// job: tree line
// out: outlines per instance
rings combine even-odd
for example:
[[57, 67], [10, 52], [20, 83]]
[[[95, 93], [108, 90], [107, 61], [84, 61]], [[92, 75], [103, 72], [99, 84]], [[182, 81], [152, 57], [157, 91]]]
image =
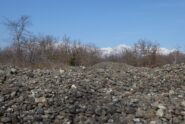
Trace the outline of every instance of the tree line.
[[88, 66], [93, 65], [100, 62], [107, 61], [120, 62], [135, 66], [152, 67], [160, 66], [166, 64], [173, 64], [185, 62], [185, 54], [177, 49], [170, 53], [166, 55], [165, 54], [161, 54], [160, 49], [160, 45], [146, 40], [140, 40], [131, 48], [125, 48], [120, 52], [116, 54], [112, 54], [104, 56], [103, 57], [101, 49], [96, 47], [95, 45], [83, 44], [79, 41], [75, 40], [71, 40], [69, 37], [65, 36], [63, 38], [60, 42], [54, 37], [50, 35], [35, 35], [28, 30], [28, 27], [30, 23], [30, 18], [27, 16], [22, 16], [17, 20], [12, 20], [6, 19], [5, 25], [11, 33], [11, 38], [12, 43], [7, 47], [0, 50], [0, 64], [6, 64], [15, 65], [25, 67], [54, 67], [66, 65], [75, 66]]

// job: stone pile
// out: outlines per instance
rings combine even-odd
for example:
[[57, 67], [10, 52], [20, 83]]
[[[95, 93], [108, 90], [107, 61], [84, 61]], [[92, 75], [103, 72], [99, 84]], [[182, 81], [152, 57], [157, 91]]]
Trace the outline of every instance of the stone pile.
[[32, 124], [48, 124], [52, 123], [57, 124], [185, 124], [185, 64], [171, 65], [166, 65], [162, 67], [153, 69], [134, 67], [124, 64], [105, 62], [89, 67], [71, 67], [63, 69], [37, 69], [33, 70], [25, 68], [21, 68], [6, 66], [0, 66], [0, 123], [11, 123], [16, 124], [21, 123]]

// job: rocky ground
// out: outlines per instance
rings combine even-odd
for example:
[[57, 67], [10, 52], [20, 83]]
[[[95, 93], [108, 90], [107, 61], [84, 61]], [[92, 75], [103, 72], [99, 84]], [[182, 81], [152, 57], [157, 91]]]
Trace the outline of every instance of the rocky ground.
[[82, 67], [71, 67], [63, 69], [39, 69], [33, 70], [24, 68], [22, 69], [16, 67], [4, 66], [0, 66], [0, 123], [6, 123], [23, 124], [21, 123], [48, 124], [52, 123], [59, 124], [185, 124], [185, 64], [173, 65], [166, 65], [160, 68], [148, 69], [150, 68], [139, 68], [117, 63], [101, 63], [88, 68]]

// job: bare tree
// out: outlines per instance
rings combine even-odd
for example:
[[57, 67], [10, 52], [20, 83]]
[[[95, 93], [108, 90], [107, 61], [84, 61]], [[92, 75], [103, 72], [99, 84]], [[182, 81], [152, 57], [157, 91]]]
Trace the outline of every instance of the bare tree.
[[139, 40], [134, 46], [134, 52], [136, 55], [138, 59], [139, 63], [139, 65], [144, 66], [152, 65], [152, 66], [156, 64], [156, 61], [157, 53], [159, 49], [159, 45], [155, 43], [150, 42], [152, 41], [143, 40]]
[[30, 23], [29, 17], [27, 16], [22, 16], [17, 20], [12, 20], [6, 19], [5, 24], [5, 25], [9, 30], [12, 34], [13, 46], [15, 47], [16, 51], [17, 59], [22, 59], [23, 55], [22, 57], [22, 49], [21, 49], [23, 42], [25, 42], [27, 37], [31, 34], [30, 33], [27, 29], [27, 28]]
[[170, 53], [170, 54], [173, 58], [172, 62], [173, 60], [173, 64], [175, 64], [179, 63], [180, 51], [176, 49], [176, 50]]

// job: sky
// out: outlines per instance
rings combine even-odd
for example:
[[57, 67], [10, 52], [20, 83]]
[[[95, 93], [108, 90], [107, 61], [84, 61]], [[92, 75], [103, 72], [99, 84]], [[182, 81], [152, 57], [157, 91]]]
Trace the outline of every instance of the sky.
[[69, 36], [72, 39], [79, 40], [83, 43], [90, 43], [95, 45], [98, 47], [114, 47], [120, 44], [132, 45], [140, 39], [144, 39], [159, 43], [163, 47], [168, 48], [181, 47], [185, 48], [185, 0], [0, 0], [0, 45], [5, 46], [10, 42], [8, 30], [4, 26], [4, 17], [14, 20], [19, 18], [20, 16], [25, 15], [30, 16], [31, 24], [28, 29], [35, 34], [46, 34], [52, 35], [60, 39], [65, 35]]

